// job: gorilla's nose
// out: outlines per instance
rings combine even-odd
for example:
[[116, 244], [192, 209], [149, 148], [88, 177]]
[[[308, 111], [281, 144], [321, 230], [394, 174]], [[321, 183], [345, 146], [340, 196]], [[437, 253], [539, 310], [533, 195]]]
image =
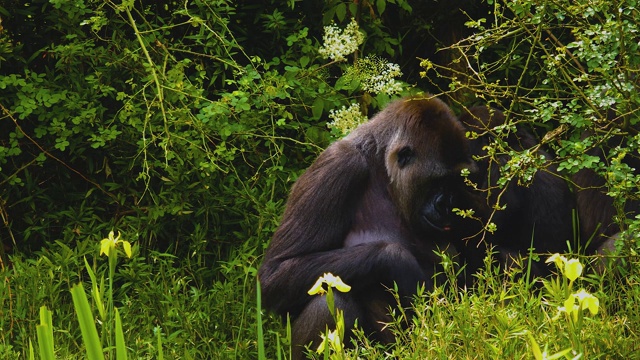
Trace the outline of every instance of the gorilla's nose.
[[453, 203], [453, 197], [442, 193], [438, 194], [434, 200], [434, 206], [437, 212], [442, 216], [448, 216], [451, 212], [452, 207]]

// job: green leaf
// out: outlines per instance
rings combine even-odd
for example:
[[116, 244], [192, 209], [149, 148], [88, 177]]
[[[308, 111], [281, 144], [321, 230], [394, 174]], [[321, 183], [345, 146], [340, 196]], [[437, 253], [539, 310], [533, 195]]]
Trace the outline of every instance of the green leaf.
[[127, 355], [123, 332], [121, 319], [117, 308], [115, 308], [115, 335], [116, 357], [117, 360], [127, 360]]
[[86, 348], [88, 360], [104, 360], [102, 345], [96, 329], [91, 309], [82, 284], [78, 284], [72, 287], [71, 292], [75, 310], [77, 314], [83, 340]]
[[164, 359], [163, 355], [162, 340], [161, 335], [162, 331], [159, 329], [158, 328], [157, 335], [157, 342], [158, 354], [158, 358], [159, 360], [163, 360]]
[[310, 58], [307, 56], [302, 56], [300, 59], [300, 64], [302, 68], [305, 68], [308, 64], [310, 62]]
[[58, 138], [57, 140], [56, 138], [56, 145], [55, 143], [54, 147], [62, 151], [63, 151], [67, 148], [66, 147], [70, 145], [69, 141], [66, 141], [68, 140], [62, 138]]
[[89, 274], [92, 286], [92, 295], [98, 309], [100, 317], [102, 321], [106, 321], [106, 309], [103, 302], [102, 303], [103, 291], [98, 286], [98, 282], [94, 272], [85, 257], [84, 260], [86, 269], [88, 274]]
[[52, 320], [52, 315], [51, 311], [46, 308], [46, 306], [42, 306], [40, 309], [40, 325], [36, 325], [38, 344], [39, 350], [39, 354], [41, 359], [50, 360], [55, 360], [54, 349], [53, 333]]
[[566, 349], [561, 351], [557, 353], [546, 357], [547, 360], [552, 360], [559, 359], [565, 357], [566, 359], [566, 355], [567, 355], [574, 349], [570, 348], [568, 348]]
[[345, 19], [346, 15], [346, 9], [347, 11], [346, 4], [344, 3], [340, 3], [340, 4], [336, 6], [336, 10], [335, 10], [337, 18], [341, 22]]
[[379, 15], [382, 15], [384, 12], [386, 8], [386, 0], [377, 0], [376, 3], [376, 5]]
[[323, 23], [330, 23], [332, 20], [335, 13], [335, 8], [329, 8], [323, 15]]
[[359, 10], [358, 11], [358, 6], [357, 2], [353, 1], [349, 3], [349, 12], [352, 14], [357, 14]]
[[531, 348], [531, 350], [536, 360], [541, 360], [544, 358], [543, 357], [542, 353], [538, 344], [535, 340], [531, 333], [527, 332]]
[[314, 120], [315, 119], [319, 119], [322, 115], [324, 107], [324, 100], [319, 97], [314, 100], [312, 107], [312, 112]]
[[[33, 346], [31, 340], [29, 340], [29, 360], [35, 360], [35, 355]], [[45, 358], [41, 356], [43, 355], [40, 356], [43, 358]]]

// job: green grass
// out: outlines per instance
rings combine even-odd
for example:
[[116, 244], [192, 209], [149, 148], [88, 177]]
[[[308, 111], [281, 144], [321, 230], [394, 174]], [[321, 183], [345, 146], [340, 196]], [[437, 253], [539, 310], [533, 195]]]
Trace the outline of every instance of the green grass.
[[[513, 269], [506, 274], [499, 274], [497, 269], [487, 265], [487, 270], [478, 275], [478, 281], [474, 290], [464, 290], [441, 287], [432, 292], [423, 292], [417, 296], [414, 305], [414, 315], [407, 325], [404, 312], [396, 312], [396, 321], [388, 326], [397, 336], [399, 342], [386, 347], [370, 344], [362, 336], [356, 349], [333, 355], [332, 359], [528, 359], [640, 359], [639, 335], [640, 327], [640, 311], [637, 304], [640, 295], [638, 265], [630, 262], [623, 267], [610, 268], [600, 275], [586, 274], [572, 281], [561, 271], [551, 279], [528, 282], [521, 272]], [[573, 293], [589, 293], [599, 300], [598, 313], [592, 314], [586, 309], [578, 309], [572, 314], [558, 310]], [[593, 260], [583, 257], [581, 263], [586, 264]], [[315, 355], [316, 359], [322, 359], [323, 355]]]
[[[123, 332], [122, 341], [126, 344], [128, 357], [136, 359], [158, 358], [160, 343], [165, 358], [200, 359], [212, 358], [223, 359], [257, 358], [257, 335], [255, 315], [255, 256], [245, 250], [229, 262], [214, 264], [192, 262], [164, 253], [152, 252], [142, 257], [136, 249], [131, 260], [121, 255], [115, 268], [113, 296], [113, 304], [118, 310]], [[85, 359], [85, 347], [73, 303], [71, 290], [78, 283], [82, 284], [89, 301], [94, 320], [105, 354], [116, 352], [114, 346], [119, 341], [114, 334], [115, 316], [103, 319], [98, 308], [110, 302], [107, 289], [109, 268], [107, 256], [99, 256], [99, 243], [93, 241], [81, 244], [75, 249], [70, 249], [61, 244], [55, 244], [28, 259], [18, 255], [12, 257], [12, 266], [1, 271], [4, 284], [0, 288], [0, 358], [28, 358], [30, 342], [37, 351], [37, 327], [40, 317], [40, 307], [44, 306], [51, 311], [56, 359]], [[93, 291], [91, 272], [95, 273], [98, 291]], [[85, 257], [91, 271], [84, 265]]]
[[[99, 244], [94, 241], [79, 244], [74, 250], [57, 243], [31, 257], [13, 256], [11, 268], [2, 269], [4, 284], [0, 288], [0, 358], [47, 358], [53, 346], [56, 359], [84, 359], [86, 352], [100, 349], [105, 358], [166, 359], [285, 359], [288, 355], [287, 328], [274, 315], [264, 313], [257, 305], [256, 281], [257, 249], [243, 247], [228, 262], [213, 264], [179, 259], [169, 254], [151, 252], [144, 256], [134, 247], [133, 258], [119, 256], [114, 268], [113, 291], [109, 291], [109, 259], [99, 255]], [[467, 291], [443, 286], [432, 292], [423, 292], [416, 297], [414, 315], [396, 311], [396, 321], [388, 327], [397, 334], [398, 342], [384, 347], [361, 338], [355, 348], [340, 354], [332, 354], [330, 358], [473, 359], [531, 359], [540, 358], [629, 359], [640, 358], [640, 291], [637, 259], [631, 259], [599, 276], [585, 275], [570, 283], [560, 275], [549, 280], [546, 285], [526, 283], [526, 277], [514, 271], [506, 275], [498, 275], [493, 268], [479, 275], [476, 289]], [[584, 288], [599, 299], [600, 305], [598, 314], [581, 311], [578, 323], [557, 310], [569, 293]], [[88, 299], [81, 318], [88, 330], [93, 324], [97, 333], [84, 340], [73, 299], [81, 295], [81, 289]], [[101, 313], [99, 308], [113, 303], [113, 313]]]

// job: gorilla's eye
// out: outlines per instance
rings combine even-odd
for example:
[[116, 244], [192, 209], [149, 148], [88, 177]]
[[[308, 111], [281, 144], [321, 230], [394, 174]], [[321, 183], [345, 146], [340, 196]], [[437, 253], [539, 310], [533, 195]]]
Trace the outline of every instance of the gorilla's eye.
[[405, 146], [398, 151], [397, 156], [397, 161], [400, 168], [402, 168], [408, 165], [415, 158], [415, 154], [412, 148], [408, 146]]

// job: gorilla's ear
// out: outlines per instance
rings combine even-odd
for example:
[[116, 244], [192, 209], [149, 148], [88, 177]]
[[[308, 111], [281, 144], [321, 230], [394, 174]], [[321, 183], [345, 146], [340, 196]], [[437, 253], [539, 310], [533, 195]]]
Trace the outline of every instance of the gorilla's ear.
[[415, 158], [415, 153], [413, 149], [409, 146], [404, 146], [398, 151], [397, 156], [397, 161], [399, 168], [403, 168], [411, 163]]

